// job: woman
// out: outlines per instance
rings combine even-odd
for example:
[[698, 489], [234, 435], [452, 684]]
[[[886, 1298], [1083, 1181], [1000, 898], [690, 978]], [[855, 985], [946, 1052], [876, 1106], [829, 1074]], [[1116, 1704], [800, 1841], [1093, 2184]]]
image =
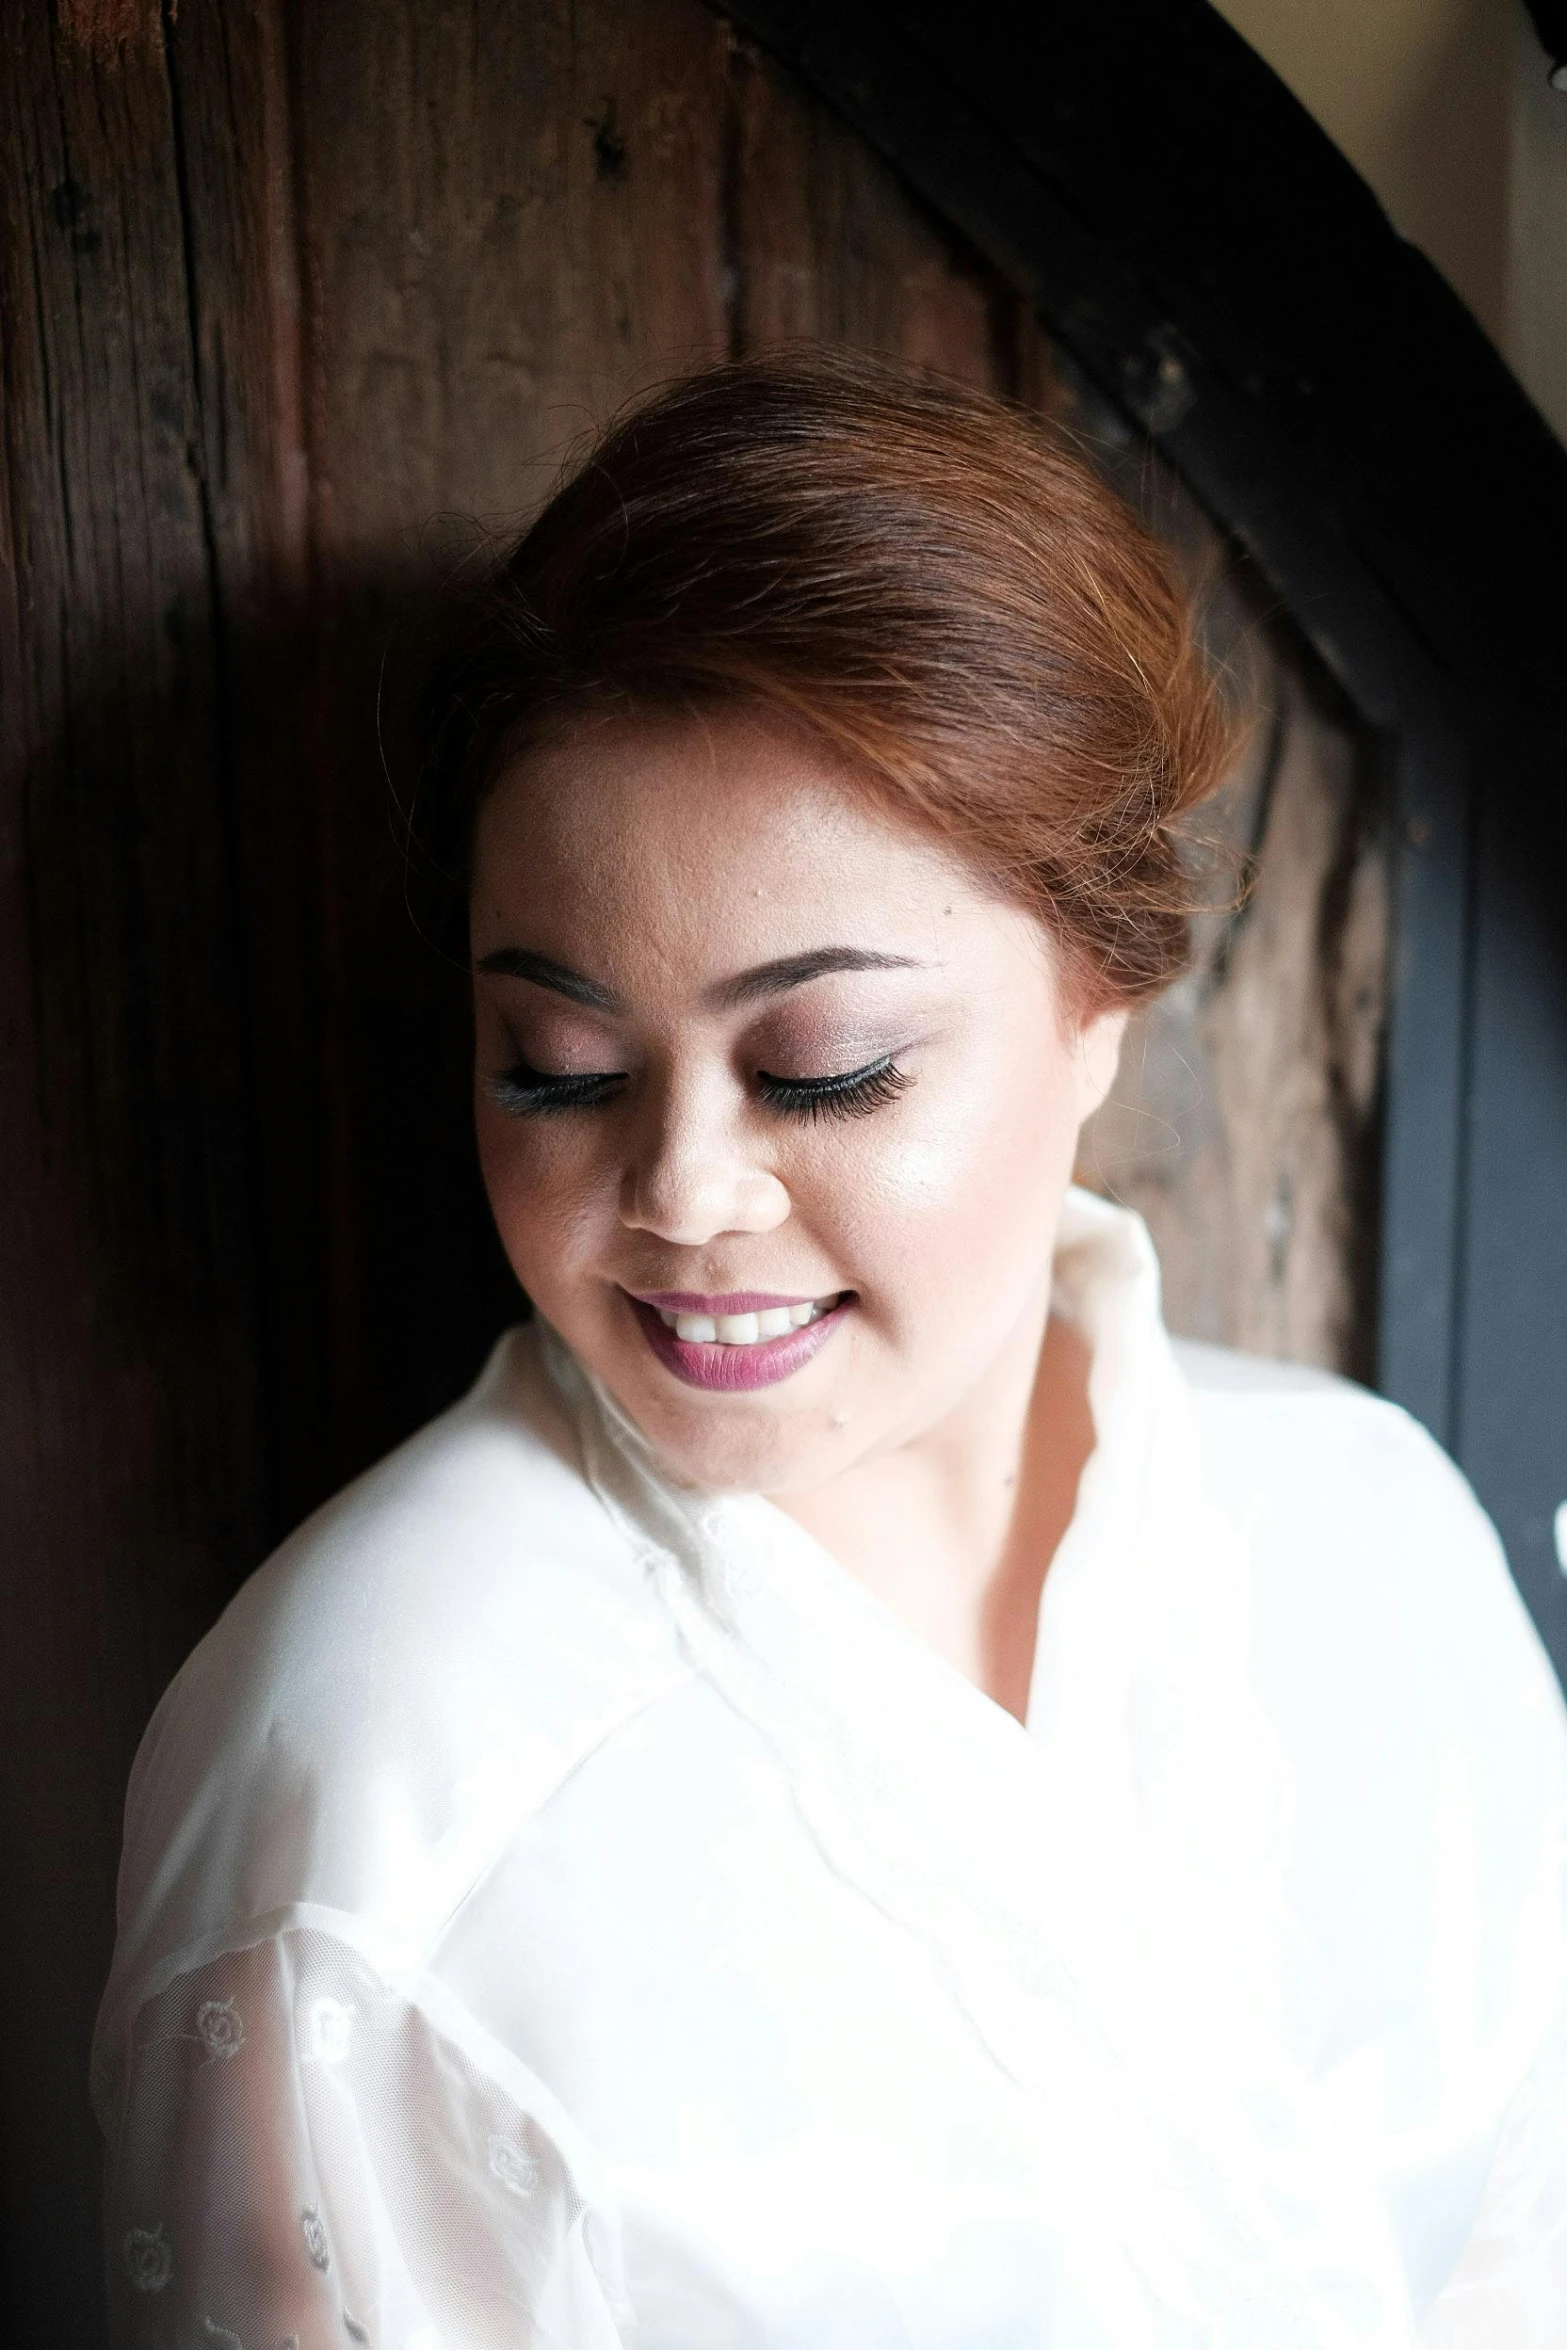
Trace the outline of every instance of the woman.
[[825, 360], [727, 369], [679, 385], [609, 437], [502, 566], [438, 704], [430, 821], [467, 873], [480, 1151], [496, 1222], [536, 1318], [503, 1339], [473, 1393], [318, 1515], [250, 1581], [163, 1700], [131, 1784], [117, 1959], [100, 2026], [98, 2097], [110, 2144], [110, 2295], [122, 2338], [151, 2344], [658, 2345], [658, 2350], [1545, 2343], [1567, 2324], [1561, 1859], [1567, 1760], [1560, 1700], [1483, 1516], [1440, 1452], [1399, 1411], [1337, 1380], [1169, 1344], [1143, 1226], [1069, 1186], [1079, 1127], [1111, 1083], [1125, 1013], [1173, 977], [1185, 949], [1178, 819], [1219, 775], [1227, 731], [1166, 561], [1078, 458], [1040, 423], [964, 392]]

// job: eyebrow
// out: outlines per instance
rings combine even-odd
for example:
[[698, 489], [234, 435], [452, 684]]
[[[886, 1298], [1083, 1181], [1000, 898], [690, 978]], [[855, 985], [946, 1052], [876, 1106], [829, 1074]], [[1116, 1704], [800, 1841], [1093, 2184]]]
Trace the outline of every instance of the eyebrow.
[[[731, 1009], [797, 988], [823, 976], [866, 971], [926, 968], [914, 958], [845, 946], [829, 946], [773, 960], [721, 981], [708, 991], [707, 1001], [716, 1008]], [[475, 966], [480, 973], [525, 979], [594, 1010], [615, 1014], [623, 1008], [617, 996], [596, 981], [527, 949], [506, 947], [487, 954]]]
[[829, 946], [765, 963], [718, 984], [709, 991], [709, 999], [716, 1007], [733, 1008], [802, 986], [822, 976], [863, 971], [924, 968], [912, 958], [845, 946]]
[[593, 1009], [612, 1013], [621, 1010], [619, 999], [598, 983], [548, 958], [524, 949], [508, 947], [496, 950], [481, 958], [475, 967], [479, 973], [525, 979]]

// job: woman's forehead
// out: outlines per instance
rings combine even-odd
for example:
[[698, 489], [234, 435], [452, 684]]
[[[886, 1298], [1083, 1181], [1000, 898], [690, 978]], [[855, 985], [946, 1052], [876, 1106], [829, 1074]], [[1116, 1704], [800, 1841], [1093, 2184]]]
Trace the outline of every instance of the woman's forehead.
[[1042, 933], [1033, 915], [998, 900], [943, 842], [885, 810], [830, 754], [798, 736], [750, 724], [683, 720], [588, 728], [520, 761], [491, 796], [476, 844], [471, 934], [475, 963], [493, 973], [540, 957], [595, 980], [626, 1005], [664, 997], [738, 1013], [768, 992], [733, 986], [747, 974], [798, 958], [825, 958], [819, 973], [876, 993], [941, 981], [990, 985], [1039, 974]]
[[709, 919], [780, 910], [799, 900], [853, 911], [863, 924], [928, 918], [930, 905], [984, 894], [953, 851], [909, 820], [890, 813], [824, 744], [743, 716], [630, 719], [573, 730], [529, 753], [500, 778], [480, 817], [474, 871], [476, 908], [490, 898], [514, 908], [566, 905], [641, 912], [661, 901], [702, 908]]

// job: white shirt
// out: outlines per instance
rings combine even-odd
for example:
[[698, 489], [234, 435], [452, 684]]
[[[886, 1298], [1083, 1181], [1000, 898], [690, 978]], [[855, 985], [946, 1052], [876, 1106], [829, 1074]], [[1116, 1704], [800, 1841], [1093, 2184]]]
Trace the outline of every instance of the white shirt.
[[1563, 1891], [1567, 1734], [1560, 1697], [1489, 1526], [1454, 1468], [1405, 1414], [1340, 1380], [1168, 1342], [1141, 1222], [1074, 1192], [1057, 1254], [1055, 1302], [1089, 1338], [1096, 1446], [1045, 1587], [1027, 1726], [989, 1701], [765, 1499], [681, 1493], [555, 1335], [535, 1323], [504, 1338], [473, 1393], [318, 1514], [251, 1579], [175, 1680], [146, 1735], [129, 1792], [118, 1950], [99, 2025], [94, 2091], [109, 2144], [110, 2295], [118, 2340], [264, 2350], [366, 2341], [380, 2350], [1132, 2350], [1190, 2345], [1542, 2350], [1567, 2340], [1567, 2012]]

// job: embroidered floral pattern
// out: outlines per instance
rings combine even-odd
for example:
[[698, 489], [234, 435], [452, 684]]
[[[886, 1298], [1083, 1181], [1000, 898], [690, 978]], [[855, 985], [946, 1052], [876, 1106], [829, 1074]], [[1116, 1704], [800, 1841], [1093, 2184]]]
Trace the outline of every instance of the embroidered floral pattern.
[[490, 2137], [488, 2147], [490, 2172], [508, 2192], [520, 2197], [528, 2196], [537, 2184], [538, 2170], [536, 2162], [516, 2141], [498, 2133]]
[[301, 2229], [307, 2254], [313, 2266], [323, 2273], [330, 2268], [330, 2254], [325, 2227], [317, 2207], [312, 2206], [303, 2208], [300, 2217]]
[[198, 2009], [195, 2028], [209, 2062], [234, 2057], [244, 2044], [245, 2035], [243, 2023], [233, 1999], [207, 2000]]
[[173, 2255], [163, 2222], [150, 2229], [134, 2227], [128, 2230], [123, 2240], [123, 2253], [127, 2273], [134, 2288], [143, 2293], [160, 2293], [169, 2283], [173, 2273]]
[[314, 2000], [309, 2013], [308, 2036], [308, 2052], [311, 2057], [327, 2063], [341, 2063], [349, 2055], [355, 2010], [353, 2006], [325, 1997]]

